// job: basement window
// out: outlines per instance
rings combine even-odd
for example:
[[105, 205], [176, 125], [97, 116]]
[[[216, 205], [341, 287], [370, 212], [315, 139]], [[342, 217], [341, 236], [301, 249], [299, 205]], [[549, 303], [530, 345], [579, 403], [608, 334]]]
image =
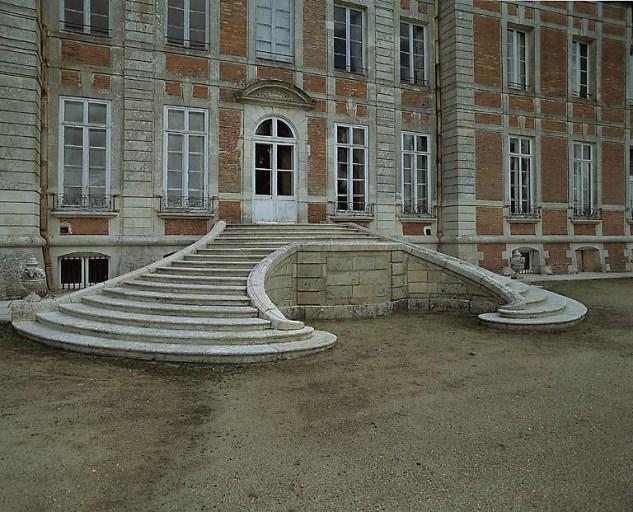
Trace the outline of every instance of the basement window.
[[109, 273], [109, 257], [101, 254], [73, 254], [64, 256], [59, 259], [60, 287], [65, 290], [73, 290], [85, 288], [107, 280]]
[[62, 0], [61, 19], [62, 30], [109, 37], [110, 33], [109, 23], [110, 15], [110, 5], [109, 0]]

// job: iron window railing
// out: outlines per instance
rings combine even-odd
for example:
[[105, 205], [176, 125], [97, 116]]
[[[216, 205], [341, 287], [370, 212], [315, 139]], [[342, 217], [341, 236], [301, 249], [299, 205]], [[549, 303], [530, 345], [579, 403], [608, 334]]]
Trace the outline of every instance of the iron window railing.
[[600, 208], [586, 207], [581, 208], [577, 207], [572, 207], [573, 218], [579, 219], [596, 220], [600, 220], [602, 217]]
[[214, 198], [200, 197], [161, 196], [160, 201], [160, 211], [163, 212], [186, 211], [193, 211], [212, 212], [213, 210]]
[[521, 218], [530, 219], [541, 219], [541, 206], [518, 206], [507, 206], [510, 212], [510, 218], [523, 219]]
[[113, 196], [109, 195], [92, 195], [88, 194], [84, 195], [73, 195], [53, 194], [53, 205], [55, 210], [67, 210], [90, 211], [102, 211], [109, 212], [113, 211]]

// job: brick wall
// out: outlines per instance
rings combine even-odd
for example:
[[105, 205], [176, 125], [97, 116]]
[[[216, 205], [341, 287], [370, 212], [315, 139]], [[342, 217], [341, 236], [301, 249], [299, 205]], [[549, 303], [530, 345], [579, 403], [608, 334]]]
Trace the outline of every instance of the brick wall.
[[60, 224], [63, 223], [70, 226], [70, 232], [67, 234], [76, 235], [109, 235], [109, 221], [107, 218], [83, 217], [78, 217], [76, 218], [60, 218]]
[[326, 65], [327, 47], [326, 32], [321, 28], [325, 26], [326, 4], [326, 0], [311, 0], [308, 2], [304, 2], [303, 11], [304, 30], [303, 28], [304, 61], [305, 65], [314, 68], [325, 69]]
[[242, 121], [242, 114], [240, 111], [220, 109], [219, 115], [219, 192], [223, 193], [239, 193], [241, 190], [241, 145]]
[[602, 200], [603, 204], [624, 204], [625, 190], [624, 185], [625, 181], [624, 168], [624, 148], [623, 144], [602, 142], [602, 181], [603, 185]]
[[544, 235], [562, 235], [567, 234], [567, 210], [561, 209], [543, 209], [542, 214], [542, 227]]
[[623, 105], [625, 97], [625, 72], [626, 68], [625, 49], [623, 42], [604, 39], [602, 45], [602, 99], [604, 104], [609, 105]]
[[483, 207], [476, 207], [476, 218], [477, 234], [482, 235], [503, 235], [503, 208]]
[[62, 43], [62, 64], [77, 64], [104, 67], [112, 67], [112, 51], [110, 47], [101, 45], [90, 44], [77, 41], [65, 40]]
[[571, 259], [566, 255], [570, 248], [568, 244], [557, 244], [545, 243], [543, 247], [545, 251], [549, 252], [549, 257], [546, 258], [546, 265], [550, 266], [553, 274], [563, 274], [568, 273], [568, 266], [571, 265]]
[[474, 15], [474, 75], [476, 84], [499, 87], [501, 84], [501, 55], [500, 22], [497, 18], [478, 15]]
[[322, 196], [327, 194], [326, 146], [327, 132], [327, 120], [322, 118], [308, 118], [308, 142], [310, 149], [308, 160], [308, 194], [313, 195]]
[[237, 224], [241, 223], [241, 206], [240, 201], [220, 201], [218, 209], [218, 218], [225, 221], [228, 224]]
[[565, 32], [546, 28], [542, 28], [541, 31], [541, 89], [544, 95], [548, 95], [561, 97], [566, 96], [567, 88], [567, 78], [566, 53], [567, 36]]
[[220, 53], [239, 56], [246, 56], [247, 52], [247, 4], [246, 0], [220, 0]]
[[205, 219], [190, 219], [185, 218], [181, 219], [166, 219], [164, 226], [164, 235], [205, 235], [208, 231], [208, 221]]
[[544, 202], [568, 202], [568, 165], [567, 161], [568, 147], [568, 143], [566, 139], [554, 137], [543, 136], [541, 140], [542, 156], [542, 197]]
[[606, 263], [610, 265], [610, 272], [623, 272], [627, 270], [627, 266], [628, 260], [624, 253], [625, 248], [625, 244], [621, 243], [605, 243], [604, 248], [608, 251], [608, 255], [606, 259]]
[[308, 203], [308, 223], [323, 223], [327, 221], [327, 203]]
[[476, 195], [477, 199], [490, 200], [502, 200], [502, 141], [500, 133], [477, 130], [475, 138], [476, 154]]
[[478, 244], [478, 251], [483, 254], [483, 260], [480, 260], [480, 266], [493, 272], [502, 273], [504, 267], [508, 265], [508, 262], [502, 258], [502, 252], [505, 251], [505, 244]]

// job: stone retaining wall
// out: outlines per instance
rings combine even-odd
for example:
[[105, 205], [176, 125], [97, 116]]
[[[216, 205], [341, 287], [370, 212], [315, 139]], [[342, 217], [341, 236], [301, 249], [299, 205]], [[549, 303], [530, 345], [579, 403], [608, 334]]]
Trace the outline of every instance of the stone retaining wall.
[[449, 311], [456, 310], [475, 313], [495, 311], [504, 302], [487, 288], [476, 282], [413, 254], [400, 244], [383, 243], [379, 244], [366, 244], [356, 247], [331, 245], [305, 246], [274, 262], [266, 274], [265, 287], [270, 300], [289, 318], [298, 319], [368, 317], [390, 314], [396, 309], [413, 309], [423, 311]]

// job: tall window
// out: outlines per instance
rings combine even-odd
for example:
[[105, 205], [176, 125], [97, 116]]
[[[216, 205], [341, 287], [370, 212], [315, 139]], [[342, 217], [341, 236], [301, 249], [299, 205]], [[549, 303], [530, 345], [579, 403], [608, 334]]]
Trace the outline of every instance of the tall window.
[[424, 84], [426, 80], [425, 51], [425, 31], [424, 27], [402, 22], [400, 25], [400, 72], [401, 80], [411, 83]]
[[402, 180], [403, 214], [431, 214], [430, 166], [428, 136], [410, 133], [402, 133]]
[[363, 12], [360, 10], [339, 6], [335, 6], [334, 21], [334, 64], [336, 69], [343, 70], [354, 73], [364, 73], [363, 24]]
[[79, 98], [61, 98], [60, 103], [60, 199], [60, 207], [105, 208], [109, 206], [110, 154], [111, 121], [110, 102]]
[[293, 54], [292, 33], [293, 21], [292, 0], [257, 0], [256, 5], [256, 49], [258, 58], [291, 61]]
[[595, 171], [593, 161], [593, 145], [582, 143], [573, 143], [573, 200], [574, 216], [579, 217], [592, 217], [596, 215], [595, 204]]
[[77, 32], [108, 36], [109, 32], [109, 0], [63, 0], [62, 9], [62, 22], [63, 30]]
[[509, 159], [510, 211], [512, 215], [521, 216], [529, 216], [534, 213], [533, 196], [533, 185], [532, 146], [532, 142], [530, 138], [510, 137], [509, 142]]
[[189, 48], [205, 49], [207, 45], [207, 0], [167, 0], [167, 39], [168, 43]]
[[508, 87], [513, 89], [526, 90], [528, 85], [528, 56], [527, 33], [508, 28], [507, 33], [507, 77]]
[[168, 208], [204, 208], [208, 207], [206, 196], [208, 160], [208, 130], [207, 111], [202, 109], [193, 109], [177, 107], [165, 107], [164, 159], [164, 205]]
[[572, 71], [571, 75], [572, 83], [572, 95], [587, 99], [591, 96], [590, 83], [590, 62], [589, 45], [578, 41], [572, 41]]
[[336, 125], [337, 145], [337, 211], [357, 211], [362, 212], [367, 210], [367, 203], [366, 199], [367, 189], [366, 185], [367, 167], [367, 128], [362, 126]]
[[630, 217], [633, 218], [633, 146], [631, 149], [630, 147], [629, 164], [629, 197]]

